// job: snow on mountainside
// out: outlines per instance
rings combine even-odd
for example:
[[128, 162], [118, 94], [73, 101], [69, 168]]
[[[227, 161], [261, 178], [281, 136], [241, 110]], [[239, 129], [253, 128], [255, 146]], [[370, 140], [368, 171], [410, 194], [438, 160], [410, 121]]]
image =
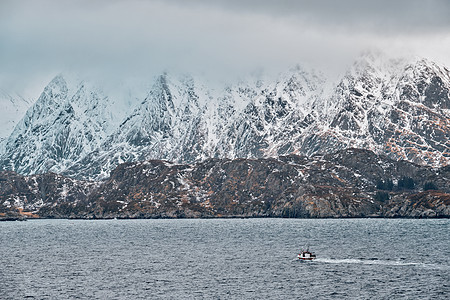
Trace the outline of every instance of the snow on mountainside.
[[448, 107], [450, 95], [450, 79], [448, 69], [431, 62], [421, 59], [408, 63], [393, 62], [387, 65], [371, 57], [366, 57], [354, 65], [337, 86], [333, 95], [329, 100], [328, 108], [322, 110], [326, 112], [323, 118], [326, 122], [317, 122], [304, 137], [300, 152], [307, 154], [318, 152], [324, 153], [332, 149], [337, 150], [352, 147], [369, 149], [377, 153], [383, 153], [395, 159], [406, 159], [420, 164], [445, 165], [450, 161], [450, 111]]
[[[46, 88], [35, 104], [28, 111], [6, 142], [0, 163], [4, 168], [27, 174], [49, 171], [59, 172], [78, 178], [105, 178], [114, 167], [123, 162], [152, 159], [165, 159], [182, 163], [203, 160], [209, 157], [244, 158], [270, 157], [292, 153], [311, 155], [315, 153], [327, 153], [350, 147], [363, 148], [398, 159], [406, 159], [417, 163], [437, 166], [449, 164], [450, 157], [450, 74], [448, 69], [423, 59], [411, 61], [393, 61], [379, 54], [367, 53], [358, 59], [350, 69], [335, 83], [319, 72], [298, 66], [280, 75], [275, 80], [256, 75], [216, 90], [200, 77], [163, 74], [156, 79], [145, 97], [137, 101], [131, 96], [116, 100], [119, 96], [107, 93], [85, 81], [74, 80], [68, 85], [66, 76], [57, 76]], [[124, 109], [123, 103], [131, 104]]]
[[26, 111], [31, 105], [31, 101], [25, 99], [19, 95], [10, 95], [4, 91], [0, 90], [0, 143], [10, 135], [17, 123], [22, 118]]
[[23, 174], [38, 173], [50, 171], [57, 172], [63, 171], [75, 161], [93, 151], [113, 130], [116, 126], [115, 121], [119, 112], [112, 101], [99, 90], [82, 81], [73, 81], [69, 85], [63, 75], [57, 75], [48, 85], [33, 106], [28, 110], [23, 118], [17, 125], [5, 144], [5, 153], [2, 158], [3, 164], [6, 169], [11, 169]]
[[441, 164], [448, 164], [450, 157], [450, 75], [447, 69], [425, 60], [419, 60], [406, 66], [403, 72], [391, 80], [391, 90], [388, 85], [384, 98], [379, 101], [383, 109], [369, 111], [371, 121], [369, 129], [375, 141], [379, 146], [378, 150], [389, 154], [398, 159], [404, 159], [419, 163], [424, 163], [436, 165]]

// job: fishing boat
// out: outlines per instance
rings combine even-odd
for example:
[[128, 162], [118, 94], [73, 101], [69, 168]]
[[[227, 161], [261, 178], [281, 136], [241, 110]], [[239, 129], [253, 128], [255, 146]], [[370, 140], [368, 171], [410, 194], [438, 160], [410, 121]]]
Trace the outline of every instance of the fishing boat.
[[316, 255], [309, 251], [309, 249], [303, 250], [302, 248], [302, 250], [298, 255], [298, 259], [303, 260], [312, 260], [316, 259]]

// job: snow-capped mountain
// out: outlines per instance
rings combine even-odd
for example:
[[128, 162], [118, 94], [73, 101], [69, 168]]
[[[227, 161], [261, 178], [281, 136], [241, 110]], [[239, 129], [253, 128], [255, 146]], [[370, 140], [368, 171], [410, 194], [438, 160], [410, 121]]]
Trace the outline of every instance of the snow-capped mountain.
[[227, 86], [218, 92], [209, 90], [205, 84], [190, 76], [177, 77], [166, 74], [158, 77], [146, 98], [120, 125], [116, 131], [108, 137], [101, 146], [65, 171], [66, 175], [77, 176], [82, 173], [93, 179], [99, 174], [106, 177], [113, 168], [122, 162], [143, 160], [151, 158], [156, 158], [179, 162], [191, 162], [205, 159], [209, 157], [248, 158], [270, 156], [292, 152], [293, 147], [286, 146], [290, 139], [299, 135], [304, 117], [311, 109], [311, 105], [321, 92], [321, 83], [323, 79], [296, 66], [284, 74], [275, 82], [269, 82], [251, 76], [247, 81], [241, 81], [232, 86]]
[[102, 91], [82, 81], [74, 81], [70, 85], [62, 75], [58, 75], [47, 85], [37, 101], [33, 104], [8, 138], [5, 145], [5, 152], [2, 158], [3, 166], [7, 169], [12, 169], [24, 174], [33, 173], [40, 173], [49, 171], [62, 172], [75, 161], [95, 150], [116, 127], [118, 110], [114, 109], [115, 103], [102, 93]]
[[1, 158], [3, 168], [26, 174], [54, 171], [80, 178], [105, 178], [114, 167], [123, 162], [153, 159], [165, 159], [182, 163], [203, 160], [209, 157], [242, 158], [270, 157], [292, 153], [311, 155], [315, 153], [327, 153], [350, 147], [363, 148], [398, 159], [405, 159], [421, 164], [446, 165], [450, 160], [450, 74], [448, 69], [425, 59], [395, 61], [374, 53], [367, 53], [361, 57], [336, 82], [319, 72], [299, 66], [293, 68], [273, 79], [255, 75], [218, 89], [212, 87], [200, 77], [163, 74], [156, 78], [144, 99], [117, 99], [117, 95], [109, 94], [87, 81], [73, 81], [69, 85], [64, 75], [57, 76], [46, 88], [35, 104], [29, 109], [6, 142]]
[[421, 59], [416, 61], [402, 65], [391, 64], [381, 68], [372, 61], [366, 61], [362, 66], [358, 64], [348, 73], [344, 77], [338, 85], [332, 98], [332, 108], [328, 114], [328, 122], [320, 125], [325, 125], [324, 129], [314, 128], [309, 140], [303, 143], [302, 152], [311, 153], [311, 139], [314, 146], [320, 146], [320, 152], [324, 152], [329, 148], [339, 149], [351, 147], [370, 149], [378, 153], [384, 153], [393, 158], [409, 160], [418, 163], [435, 165], [448, 164], [449, 160], [450, 117], [449, 102], [450, 79], [448, 69], [426, 60]]

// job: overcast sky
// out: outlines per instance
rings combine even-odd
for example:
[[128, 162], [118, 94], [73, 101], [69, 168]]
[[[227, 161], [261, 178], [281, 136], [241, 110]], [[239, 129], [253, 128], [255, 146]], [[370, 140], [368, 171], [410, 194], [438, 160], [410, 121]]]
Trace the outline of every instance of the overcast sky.
[[380, 0], [374, 1], [352, 0], [321, 0], [309, 1], [287, 0], [112, 0], [0, 0], [0, 89], [25, 93], [32, 97], [57, 73], [66, 71], [87, 72], [107, 78], [138, 77], [152, 76], [164, 70], [205, 72], [220, 76], [234, 76], [258, 67], [281, 69], [293, 64], [307, 62], [313, 64], [336, 65], [353, 57], [361, 50], [375, 47], [389, 54], [416, 55], [428, 57], [450, 67], [450, 0]]

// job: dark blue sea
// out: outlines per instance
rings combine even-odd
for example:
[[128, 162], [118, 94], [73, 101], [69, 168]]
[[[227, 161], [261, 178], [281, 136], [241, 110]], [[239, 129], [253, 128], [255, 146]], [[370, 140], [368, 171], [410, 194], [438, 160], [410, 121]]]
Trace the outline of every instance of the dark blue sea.
[[[24, 222], [0, 222], [0, 299], [271, 299], [450, 299], [450, 219], [312, 219], [181, 219], [174, 220], [35, 220]], [[317, 256], [317, 261], [303, 262], [295, 259], [299, 250], [308, 245]]]

